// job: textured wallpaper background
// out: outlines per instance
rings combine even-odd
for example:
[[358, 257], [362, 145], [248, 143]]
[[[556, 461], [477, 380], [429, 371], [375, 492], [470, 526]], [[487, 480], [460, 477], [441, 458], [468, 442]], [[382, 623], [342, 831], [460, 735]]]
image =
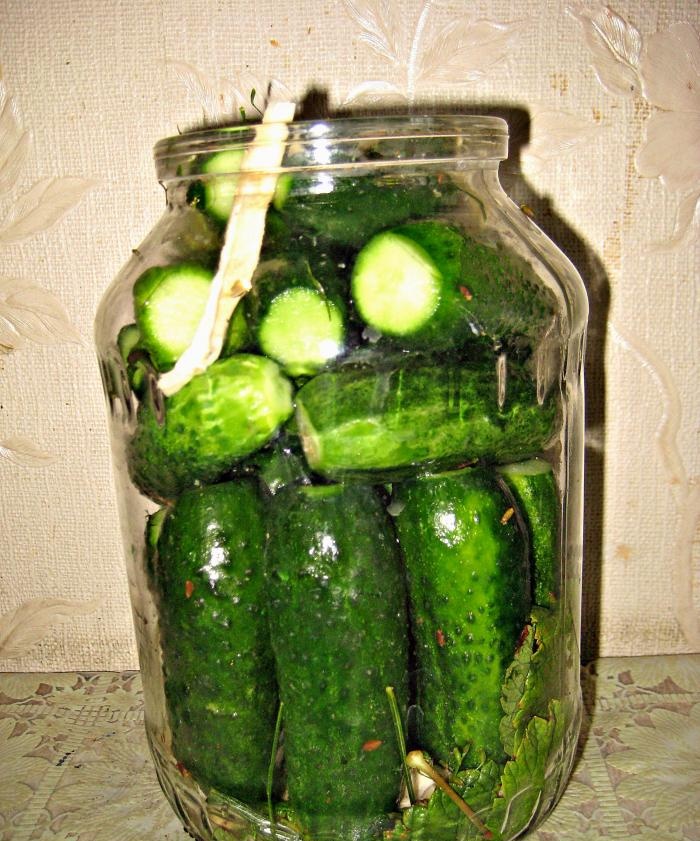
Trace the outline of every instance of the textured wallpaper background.
[[273, 79], [300, 100], [312, 86], [326, 92], [330, 105], [488, 108], [510, 118], [514, 154], [504, 167], [504, 185], [575, 262], [588, 286], [592, 312], [588, 367], [586, 562], [584, 574], [584, 656], [700, 651], [700, 494], [698, 304], [700, 161], [700, 8], [695, 0], [619, 1], [613, 7], [560, 0], [420, 0], [341, 0], [243, 3], [226, 0], [120, 0], [5, 0], [0, 6], [0, 670], [124, 669], [137, 666], [112, 482], [102, 392], [92, 344], [92, 320], [101, 294], [163, 209], [163, 193], [155, 179], [150, 150], [158, 139], [246, 105], [252, 88], [261, 93]]

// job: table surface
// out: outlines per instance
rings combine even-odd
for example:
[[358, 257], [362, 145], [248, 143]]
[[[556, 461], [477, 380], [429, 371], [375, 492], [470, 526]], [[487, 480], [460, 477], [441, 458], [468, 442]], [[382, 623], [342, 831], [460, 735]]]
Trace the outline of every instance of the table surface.
[[[139, 673], [0, 673], [0, 841], [190, 841], [158, 788], [143, 730], [143, 706]], [[594, 662], [582, 670], [586, 715], [575, 771], [563, 799], [545, 823], [529, 837], [542, 841], [597, 841], [601, 839], [646, 839], [650, 841], [700, 841], [700, 654], [662, 657], [608, 658]]]

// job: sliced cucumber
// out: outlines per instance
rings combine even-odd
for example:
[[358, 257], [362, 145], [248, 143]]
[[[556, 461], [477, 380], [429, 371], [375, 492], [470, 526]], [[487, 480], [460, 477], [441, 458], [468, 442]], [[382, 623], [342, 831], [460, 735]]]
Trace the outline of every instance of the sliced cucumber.
[[252, 290], [246, 298], [246, 308], [260, 348], [265, 354], [279, 362], [288, 374], [295, 376], [313, 375], [342, 352], [345, 344], [345, 330], [342, 299], [335, 292], [339, 281], [331, 275], [327, 262], [317, 278], [306, 259], [273, 260], [261, 265]]
[[219, 222], [225, 222], [229, 217], [236, 193], [238, 178], [237, 174], [240, 170], [244, 153], [242, 149], [220, 151], [208, 158], [202, 166], [202, 174], [216, 176], [209, 178], [203, 178], [201, 184], [201, 203], [202, 209]]
[[286, 371], [294, 376], [313, 374], [341, 352], [344, 344], [344, 324], [339, 308], [313, 289], [294, 288], [277, 297], [271, 304], [258, 333], [259, 345], [266, 354], [282, 363]]
[[361, 317], [375, 329], [389, 336], [400, 338], [406, 347], [425, 346], [444, 348], [459, 346], [476, 337], [484, 337], [491, 341], [522, 344], [520, 337], [525, 337], [527, 345], [533, 345], [542, 337], [554, 318], [554, 298], [535, 278], [532, 272], [501, 251], [471, 239], [455, 227], [437, 219], [409, 223], [377, 235], [360, 251], [353, 270], [352, 289], [355, 305]]
[[160, 371], [169, 370], [190, 344], [205, 308], [213, 275], [212, 271], [201, 265], [193, 263], [181, 263], [169, 266], [152, 267], [142, 274], [135, 283], [133, 292], [136, 323], [141, 334], [141, 346], [149, 353], [156, 368]]
[[357, 310], [364, 321], [382, 333], [392, 336], [405, 336], [413, 334], [425, 327], [440, 303], [443, 282], [441, 273], [426, 251], [420, 246], [400, 234], [389, 231], [376, 236], [361, 250], [354, 267], [352, 281], [352, 292]]
[[556, 484], [551, 464], [538, 458], [499, 467], [499, 471], [511, 491], [526, 522], [530, 537], [530, 547], [534, 584], [534, 602], [542, 606], [549, 606], [557, 597], [560, 590], [559, 537], [558, 527], [560, 516], [560, 507]]
[[[238, 186], [238, 174], [241, 168], [245, 150], [239, 149], [230, 149], [213, 154], [203, 163], [200, 171], [204, 177], [191, 185], [188, 194], [188, 200], [219, 223], [225, 223], [230, 216]], [[278, 209], [284, 205], [291, 188], [292, 176], [287, 174], [279, 177], [273, 198], [273, 206]]]

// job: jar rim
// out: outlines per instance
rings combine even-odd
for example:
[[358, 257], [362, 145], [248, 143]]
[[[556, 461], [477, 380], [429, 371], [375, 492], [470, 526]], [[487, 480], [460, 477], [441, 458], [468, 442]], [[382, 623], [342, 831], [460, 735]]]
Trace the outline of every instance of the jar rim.
[[[410, 115], [364, 116], [294, 121], [290, 126], [282, 165], [271, 172], [281, 172], [356, 168], [380, 163], [387, 165], [432, 164], [461, 161], [498, 161], [507, 158], [508, 124], [504, 119], [494, 116], [454, 114], [442, 115]], [[196, 169], [187, 164], [193, 159], [211, 155], [223, 150], [245, 149], [255, 144], [257, 123], [243, 123], [201, 129], [162, 139], [154, 146], [154, 156], [160, 181], [195, 177]]]

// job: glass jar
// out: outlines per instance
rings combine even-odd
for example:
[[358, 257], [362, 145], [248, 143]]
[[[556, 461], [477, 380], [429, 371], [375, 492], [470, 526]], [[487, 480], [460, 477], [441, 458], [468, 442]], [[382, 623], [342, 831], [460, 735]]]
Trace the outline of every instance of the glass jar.
[[583, 424], [582, 369], [587, 303], [582, 281], [568, 260], [506, 195], [498, 182], [498, 163], [507, 156], [507, 125], [496, 117], [442, 116], [303, 122], [291, 124], [269, 203], [263, 199], [264, 233], [250, 291], [236, 300], [219, 358], [173, 393], [164, 394], [161, 379], [190, 345], [208, 302], [228, 225], [246, 236], [257, 198], [247, 156], [260, 143], [253, 124], [185, 134], [156, 145], [157, 175], [166, 188], [167, 211], [106, 292], [96, 318], [96, 340], [108, 405], [119, 504], [145, 697], [147, 732], [161, 786], [189, 832], [199, 839], [429, 839], [514, 838], [539, 823], [562, 794], [572, 763], [580, 722], [579, 647]]

